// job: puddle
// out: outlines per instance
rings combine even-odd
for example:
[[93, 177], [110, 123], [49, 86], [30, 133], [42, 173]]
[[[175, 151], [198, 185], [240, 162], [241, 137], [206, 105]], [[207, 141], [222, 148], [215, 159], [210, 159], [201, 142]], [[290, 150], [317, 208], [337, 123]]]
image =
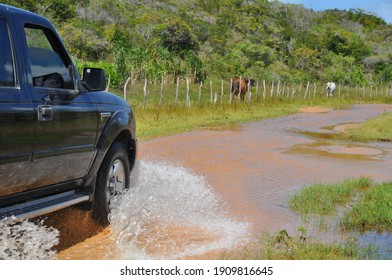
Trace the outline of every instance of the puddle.
[[340, 145], [332, 143], [320, 142], [316, 142], [312, 143], [306, 144], [301, 144], [295, 145], [286, 151], [287, 153], [292, 154], [305, 154], [322, 157], [327, 157], [351, 161], [370, 160], [376, 160], [385, 153], [383, 150], [369, 147], [365, 146], [351, 145], [350, 144]]
[[337, 125], [321, 127], [315, 131], [303, 131], [296, 129], [292, 129], [289, 131], [297, 133], [316, 140], [310, 143], [293, 145], [285, 152], [293, 154], [308, 154], [325, 157], [332, 157], [340, 159], [353, 160], [355, 161], [360, 160], [370, 160], [377, 159], [385, 153], [382, 149], [370, 147], [364, 144], [351, 143], [346, 141], [339, 141], [339, 134], [342, 133], [347, 129], [359, 127], [362, 123], [345, 123]]
[[372, 231], [359, 235], [358, 240], [358, 244], [368, 250], [364, 250], [364, 254], [368, 253], [370, 255], [374, 255], [373, 259], [386, 260], [392, 260], [392, 234], [386, 232], [380, 233]]

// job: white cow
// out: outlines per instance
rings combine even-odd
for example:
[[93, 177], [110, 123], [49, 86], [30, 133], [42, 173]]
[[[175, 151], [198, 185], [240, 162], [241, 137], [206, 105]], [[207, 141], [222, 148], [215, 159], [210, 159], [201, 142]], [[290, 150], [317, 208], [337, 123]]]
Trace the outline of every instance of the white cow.
[[329, 96], [333, 96], [336, 86], [337, 85], [333, 82], [328, 82], [326, 87], [327, 97]]

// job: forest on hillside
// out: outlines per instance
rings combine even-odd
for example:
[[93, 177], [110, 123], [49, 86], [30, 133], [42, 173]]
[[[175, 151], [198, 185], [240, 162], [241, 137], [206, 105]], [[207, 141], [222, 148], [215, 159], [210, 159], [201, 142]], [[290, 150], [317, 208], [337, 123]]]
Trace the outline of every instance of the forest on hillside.
[[158, 83], [163, 75], [166, 81], [176, 81], [178, 77], [183, 78], [187, 77], [196, 82], [214, 78], [228, 79], [234, 75], [277, 81], [297, 82], [302, 81], [333, 81], [344, 84], [371, 85], [392, 82], [392, 26], [379, 17], [361, 10], [330, 10], [318, 12], [293, 4], [284, 4], [277, 1], [255, 0], [83, 0], [5, 0], [1, 2], [38, 13], [50, 19], [55, 26], [76, 63], [80, 68], [86, 65], [104, 68], [111, 77], [112, 86], [121, 87], [129, 76], [134, 81], [147, 78]]

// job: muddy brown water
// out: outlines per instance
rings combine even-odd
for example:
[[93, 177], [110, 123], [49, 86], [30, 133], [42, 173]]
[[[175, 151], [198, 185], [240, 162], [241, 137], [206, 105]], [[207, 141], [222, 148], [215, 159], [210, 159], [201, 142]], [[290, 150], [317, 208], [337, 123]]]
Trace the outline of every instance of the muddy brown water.
[[145, 159], [160, 158], [178, 163], [191, 168], [198, 174], [202, 174], [228, 204], [232, 214], [251, 223], [255, 231], [265, 230], [274, 231], [284, 228], [291, 228], [296, 216], [287, 207], [287, 198], [304, 186], [314, 183], [328, 183], [337, 182], [349, 177], [369, 176], [378, 181], [391, 180], [392, 147], [391, 143], [337, 143], [329, 139], [331, 134], [340, 132], [342, 124], [360, 123], [385, 112], [392, 111], [392, 105], [356, 105], [349, 109], [314, 113], [310, 110], [303, 113], [241, 125], [241, 130], [237, 125], [231, 130], [210, 130], [193, 132], [142, 142], [140, 146], [140, 156]]
[[[318, 111], [306, 110], [302, 113], [235, 126], [231, 128], [197, 131], [146, 141], [139, 142], [139, 158], [145, 169], [152, 168], [148, 163], [155, 162], [167, 163], [185, 167], [205, 179], [206, 183], [219, 198], [218, 203], [224, 205], [225, 217], [248, 224], [246, 231], [251, 235], [264, 231], [274, 232], [285, 229], [294, 234], [301, 221], [298, 216], [287, 208], [287, 199], [304, 186], [316, 183], [334, 183], [350, 177], [370, 176], [376, 181], [388, 181], [392, 179], [392, 143], [348, 143], [331, 140], [330, 134], [342, 133], [342, 125], [357, 124], [386, 112], [392, 111], [392, 105], [375, 105], [356, 105], [344, 110], [334, 110]], [[204, 245], [217, 239], [217, 231], [209, 234], [198, 222], [205, 213], [197, 217], [185, 212], [189, 217], [182, 218], [197, 221], [193, 224], [181, 226], [177, 224], [172, 225], [171, 221], [178, 219], [175, 212], [179, 212], [189, 204], [181, 204], [171, 212], [165, 212], [164, 207], [173, 208], [177, 201], [173, 200], [155, 212], [166, 214], [157, 215], [147, 223], [136, 228], [142, 232], [136, 239], [132, 231], [121, 232], [122, 242], [135, 244], [143, 249], [143, 256], [162, 250], [182, 250], [191, 243], [193, 247], [205, 246], [205, 250], [200, 253], [209, 258], [208, 251], [219, 250], [219, 246], [208, 247]], [[61, 259], [139, 258], [139, 255], [129, 256], [122, 254], [111, 256], [104, 252], [115, 246], [120, 246], [116, 238], [111, 237], [110, 229], [104, 230], [92, 227], [89, 231], [94, 236], [72, 247], [68, 246], [81, 240], [71, 240], [73, 230], [68, 230], [68, 237], [61, 240], [69, 248], [56, 255]], [[187, 190], [187, 184], [194, 184], [180, 178], [169, 182], [165, 193], [177, 182], [184, 187], [172, 195], [181, 197]], [[207, 195], [199, 201], [197, 197], [191, 198], [196, 204], [188, 207], [198, 208], [198, 203], [207, 200]], [[152, 210], [141, 209], [137, 215], [153, 216]], [[157, 220], [167, 222], [170, 226], [160, 227], [155, 225]], [[154, 254], [160, 258], [177, 258], [174, 254], [166, 255]], [[183, 170], [174, 169], [168, 177], [174, 177]], [[189, 258], [192, 254], [185, 251], [180, 258]], [[154, 201], [165, 194], [157, 194], [154, 190]], [[208, 219], [207, 223], [220, 223]], [[152, 227], [147, 232], [141, 229]], [[143, 197], [153, 197], [152, 193]], [[160, 186], [159, 178], [156, 185]], [[205, 202], [210, 205], [215, 202]], [[238, 242], [231, 240], [223, 242]], [[153, 239], [149, 235], [156, 235]], [[100, 232], [97, 236], [94, 231]]]

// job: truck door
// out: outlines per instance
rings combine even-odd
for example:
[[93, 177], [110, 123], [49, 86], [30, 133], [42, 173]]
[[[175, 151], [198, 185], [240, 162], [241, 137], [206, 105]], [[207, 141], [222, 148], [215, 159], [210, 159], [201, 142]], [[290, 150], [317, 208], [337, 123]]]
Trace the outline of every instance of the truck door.
[[34, 131], [35, 135], [33, 147], [33, 170], [34, 182], [32, 188], [77, 180], [84, 176], [90, 165], [94, 154], [99, 116], [97, 107], [90, 93], [78, 93], [75, 88], [75, 78], [73, 64], [58, 38], [51, 29], [32, 25], [25, 25], [24, 29], [26, 36], [26, 51], [31, 70], [31, 83], [30, 87], [34, 116]]
[[15, 72], [15, 62], [13, 49], [11, 43], [7, 20], [0, 15], [0, 116], [0, 197], [25, 190], [26, 182], [28, 186], [31, 177], [32, 141], [34, 139], [33, 122], [33, 113], [32, 104], [28, 93], [21, 90], [18, 84]]

